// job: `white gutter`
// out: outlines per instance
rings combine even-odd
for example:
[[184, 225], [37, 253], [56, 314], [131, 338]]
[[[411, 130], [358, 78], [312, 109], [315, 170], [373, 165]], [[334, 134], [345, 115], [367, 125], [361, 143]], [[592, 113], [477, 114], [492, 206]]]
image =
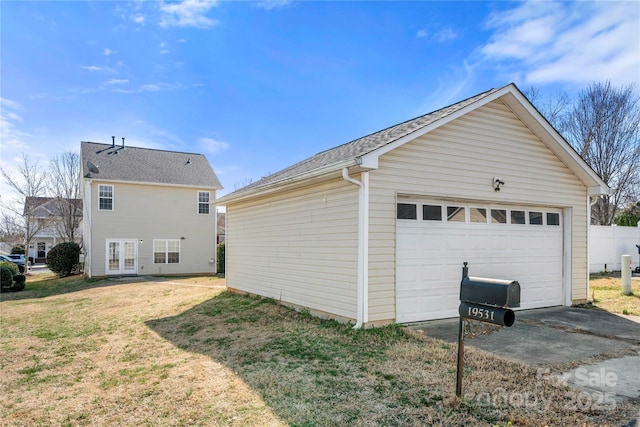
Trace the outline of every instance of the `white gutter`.
[[353, 329], [358, 329], [368, 322], [368, 248], [369, 244], [368, 240], [369, 206], [369, 172], [361, 172], [362, 181], [356, 180], [348, 176], [348, 167], [342, 168], [342, 179], [359, 187], [359, 201], [358, 234], [358, 260], [357, 283], [357, 312], [356, 323]]

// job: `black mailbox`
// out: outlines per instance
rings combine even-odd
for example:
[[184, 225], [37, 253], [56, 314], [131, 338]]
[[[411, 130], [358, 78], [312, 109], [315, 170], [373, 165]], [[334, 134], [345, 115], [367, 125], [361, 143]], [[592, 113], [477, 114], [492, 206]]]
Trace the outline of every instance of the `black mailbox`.
[[460, 291], [460, 300], [464, 302], [486, 305], [497, 307], [520, 307], [520, 284], [516, 281], [504, 280], [466, 276], [462, 279]]

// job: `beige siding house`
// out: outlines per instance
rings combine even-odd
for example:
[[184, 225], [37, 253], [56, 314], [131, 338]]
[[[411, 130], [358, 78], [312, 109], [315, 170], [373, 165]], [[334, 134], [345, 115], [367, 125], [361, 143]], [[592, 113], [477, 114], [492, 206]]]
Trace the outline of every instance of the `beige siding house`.
[[288, 304], [305, 307], [322, 316], [356, 322], [356, 326], [397, 322], [404, 323], [457, 316], [462, 263], [468, 261], [471, 275], [520, 281], [522, 309], [572, 304], [588, 299], [587, 242], [591, 198], [609, 191], [608, 187], [536, 110], [512, 83], [318, 154], [217, 200], [218, 204], [226, 206], [226, 265], [227, 287], [270, 297]]
[[222, 188], [206, 157], [200, 154], [147, 149], [122, 145], [81, 142], [81, 151], [84, 216], [83, 226], [85, 273], [88, 277], [115, 275], [209, 273], [215, 273], [216, 212], [214, 203], [216, 192]]

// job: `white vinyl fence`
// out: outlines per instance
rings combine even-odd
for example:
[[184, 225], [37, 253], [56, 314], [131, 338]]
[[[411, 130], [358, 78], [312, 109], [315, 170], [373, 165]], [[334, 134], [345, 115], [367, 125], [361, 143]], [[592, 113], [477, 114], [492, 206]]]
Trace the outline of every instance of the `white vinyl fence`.
[[604, 272], [606, 264], [606, 271], [621, 271], [621, 255], [631, 255], [633, 270], [638, 264], [638, 249], [635, 245], [640, 245], [640, 227], [612, 226], [599, 226], [591, 225], [589, 232], [589, 273]]

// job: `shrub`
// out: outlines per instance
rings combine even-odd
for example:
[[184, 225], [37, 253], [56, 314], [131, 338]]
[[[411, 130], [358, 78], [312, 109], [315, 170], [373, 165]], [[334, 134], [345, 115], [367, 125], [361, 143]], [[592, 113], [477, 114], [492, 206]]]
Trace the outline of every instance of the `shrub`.
[[11, 254], [20, 254], [24, 255], [25, 253], [25, 251], [24, 246], [14, 246], [11, 251]]
[[18, 265], [12, 262], [6, 261], [0, 261], [0, 266], [3, 266], [9, 268], [12, 273], [12, 276], [20, 273]]
[[4, 291], [8, 290], [12, 287], [13, 283], [13, 273], [11, 269], [5, 265], [1, 265], [0, 268], [0, 291]]
[[74, 242], [64, 242], [53, 247], [48, 253], [46, 260], [47, 267], [53, 272], [63, 277], [68, 276], [74, 271], [79, 262], [80, 248], [78, 244]]
[[216, 265], [217, 273], [220, 274], [225, 274], [225, 242], [218, 244], [217, 248], [216, 261]]
[[11, 289], [13, 291], [21, 291], [25, 289], [26, 280], [26, 276], [23, 274], [13, 275], [13, 281], [14, 281], [13, 285]]

